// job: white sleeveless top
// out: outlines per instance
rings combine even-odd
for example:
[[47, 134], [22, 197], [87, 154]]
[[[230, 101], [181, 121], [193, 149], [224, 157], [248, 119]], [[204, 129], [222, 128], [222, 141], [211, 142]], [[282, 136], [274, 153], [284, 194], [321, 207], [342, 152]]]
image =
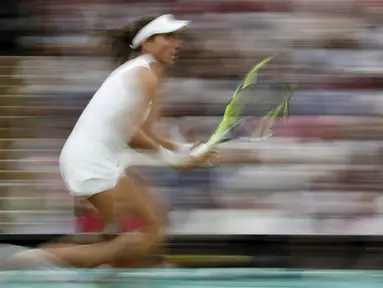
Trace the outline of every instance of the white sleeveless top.
[[83, 172], [85, 178], [97, 176], [97, 170], [101, 170], [105, 171], [114, 168], [118, 165], [123, 152], [128, 148], [128, 145], [137, 128], [144, 122], [148, 114], [144, 115], [139, 115], [137, 109], [143, 99], [136, 68], [143, 67], [150, 69], [150, 64], [156, 60], [150, 55], [143, 55], [127, 62], [112, 72], [100, 87], [86, 107], [76, 124], [65, 144], [60, 155], [60, 168], [65, 164], [70, 166], [72, 170], [79, 170], [75, 173]]

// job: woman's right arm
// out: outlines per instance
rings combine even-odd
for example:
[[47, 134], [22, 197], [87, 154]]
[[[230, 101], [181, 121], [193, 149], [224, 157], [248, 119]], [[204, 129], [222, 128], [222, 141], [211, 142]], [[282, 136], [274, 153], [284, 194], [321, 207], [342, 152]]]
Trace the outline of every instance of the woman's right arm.
[[130, 142], [129, 141], [129, 146], [133, 148], [143, 149], [147, 150], [151, 150], [155, 152], [158, 152], [161, 146], [157, 143], [150, 137], [140, 128], [135, 132], [135, 133]]
[[[139, 117], [147, 113], [147, 108], [152, 101], [153, 101], [156, 94], [158, 83], [157, 79], [151, 71], [144, 67], [140, 67], [138, 71], [139, 83], [139, 87], [142, 92], [143, 102], [142, 100], [137, 108]], [[132, 138], [129, 144], [131, 146], [143, 149], [150, 150], [157, 152], [161, 149], [160, 145], [149, 136], [144, 130], [139, 127]]]
[[[188, 169], [200, 166], [205, 161], [206, 155], [199, 157], [192, 157], [194, 156], [175, 153], [161, 146], [161, 143], [158, 143], [157, 139], [153, 138], [140, 127], [135, 133], [135, 134], [131, 140], [130, 145], [142, 148], [143, 149], [153, 150], [170, 166], [176, 168]], [[158, 85], [157, 77], [149, 70], [145, 68], [141, 68], [138, 72], [139, 80], [139, 85], [142, 93], [143, 101], [141, 101], [138, 108], [138, 115], [145, 115], [148, 105], [155, 99]]]

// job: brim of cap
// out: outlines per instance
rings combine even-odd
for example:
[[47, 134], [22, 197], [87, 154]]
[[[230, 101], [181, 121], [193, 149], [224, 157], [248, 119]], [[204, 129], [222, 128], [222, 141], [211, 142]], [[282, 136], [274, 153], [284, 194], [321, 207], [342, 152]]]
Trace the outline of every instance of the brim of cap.
[[186, 28], [191, 21], [179, 20], [174, 20], [168, 23], [167, 24], [167, 25], [158, 30], [158, 34], [167, 33], [171, 33], [180, 31]]
[[163, 34], [176, 32], [181, 30], [185, 28], [191, 21], [180, 20], [176, 20], [172, 15], [168, 14], [159, 17], [151, 22], [140, 31], [138, 33], [135, 37], [132, 42], [132, 48], [136, 48], [140, 46], [140, 44], [143, 40], [147, 39], [152, 36], [158, 34]]

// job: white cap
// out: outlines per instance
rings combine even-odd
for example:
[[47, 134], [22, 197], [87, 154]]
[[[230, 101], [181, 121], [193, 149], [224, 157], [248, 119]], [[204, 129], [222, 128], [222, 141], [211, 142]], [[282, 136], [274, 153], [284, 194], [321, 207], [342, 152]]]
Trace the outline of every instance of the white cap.
[[183, 28], [191, 22], [189, 21], [176, 20], [172, 14], [168, 14], [157, 17], [149, 23], [140, 30], [132, 40], [131, 48], [135, 49], [140, 46], [141, 42], [149, 38], [154, 35], [175, 32]]

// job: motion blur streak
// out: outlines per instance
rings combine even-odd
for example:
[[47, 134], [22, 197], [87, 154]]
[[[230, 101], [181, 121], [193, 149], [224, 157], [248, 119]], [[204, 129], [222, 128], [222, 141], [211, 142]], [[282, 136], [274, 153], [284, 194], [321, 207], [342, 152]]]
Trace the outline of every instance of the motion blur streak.
[[208, 1], [188, 0], [162, 1], [125, 1], [119, 0], [75, 1], [1, 0], [0, 5], [1, 16], [0, 99], [0, 229], [3, 233], [70, 233], [76, 230], [73, 219], [74, 201], [65, 190], [58, 171], [58, 154], [64, 141], [90, 97], [113, 67], [100, 35], [103, 30], [118, 27], [139, 15], [155, 12], [173, 13], [193, 23], [185, 35], [179, 61], [172, 69], [162, 94], [164, 119], [158, 127], [175, 138], [188, 140], [205, 139], [215, 127], [236, 85], [250, 67], [265, 57], [278, 53], [282, 55], [272, 68], [295, 81], [299, 88], [291, 103], [291, 118], [272, 139], [255, 143], [234, 143], [221, 146], [221, 167], [180, 173], [159, 166], [138, 155], [137, 163], [150, 180], [161, 198], [171, 207], [169, 232], [176, 234], [383, 234], [382, 178], [383, 150], [382, 139], [383, 87], [383, 24], [382, 1], [332, 0], [289, 0]]

